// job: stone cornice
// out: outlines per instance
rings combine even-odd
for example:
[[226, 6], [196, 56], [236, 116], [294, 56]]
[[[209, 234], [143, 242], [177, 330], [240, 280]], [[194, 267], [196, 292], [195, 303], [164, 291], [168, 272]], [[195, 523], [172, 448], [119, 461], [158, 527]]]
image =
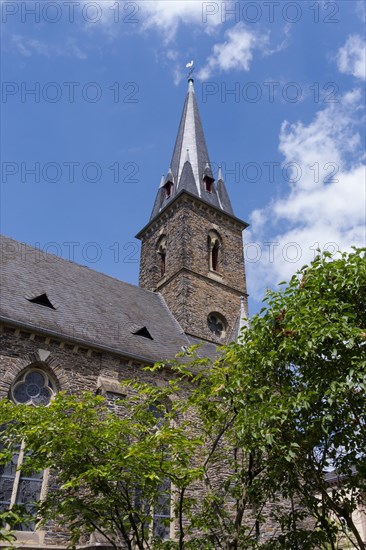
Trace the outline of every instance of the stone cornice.
[[173, 206], [177, 209], [178, 204], [188, 198], [202, 208], [213, 211], [217, 215], [232, 222], [243, 231], [245, 229], [250, 225], [248, 223], [238, 218], [223, 211], [200, 198], [184, 190], [182, 190], [170, 201], [167, 204], [156, 217], [149, 221], [135, 236], [137, 239], [142, 240], [143, 236], [149, 231], [153, 231], [157, 224], [164, 216], [168, 219], [167, 213]]

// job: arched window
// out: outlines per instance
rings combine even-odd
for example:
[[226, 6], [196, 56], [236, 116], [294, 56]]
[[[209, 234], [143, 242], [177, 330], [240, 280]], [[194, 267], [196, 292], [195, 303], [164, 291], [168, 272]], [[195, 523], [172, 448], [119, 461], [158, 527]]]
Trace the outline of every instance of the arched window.
[[162, 235], [159, 239], [157, 247], [158, 257], [159, 255], [160, 272], [162, 278], [165, 274], [166, 270], [166, 236]]
[[[159, 497], [154, 503], [152, 509], [152, 522], [151, 531], [153, 539], [166, 540], [170, 538], [171, 499], [171, 484], [169, 478], [163, 478], [159, 490]], [[165, 414], [171, 407], [171, 403], [168, 398], [164, 403], [149, 406], [149, 411], [152, 413], [156, 420], [156, 427], [159, 428], [166, 422]], [[165, 450], [168, 454], [168, 449]]]
[[207, 324], [209, 329], [215, 336], [219, 338], [223, 338], [226, 336], [227, 324], [226, 320], [224, 316], [217, 312], [211, 312], [207, 318]]
[[153, 538], [157, 538], [159, 540], [166, 540], [170, 538], [171, 503], [171, 484], [168, 478], [162, 479], [159, 491], [159, 497], [153, 507], [153, 517], [152, 534]]
[[[141, 516], [149, 519], [144, 524], [144, 528], [146, 539], [158, 541], [168, 540], [170, 538], [171, 526], [171, 515], [172, 489], [170, 479], [162, 475], [155, 495], [152, 499], [149, 492], [145, 493], [142, 487], [135, 487], [135, 506], [136, 510], [141, 510]], [[152, 428], [154, 431], [162, 428], [166, 421], [166, 413], [171, 407], [171, 403], [168, 398], [162, 402], [157, 402], [148, 404], [148, 411], [152, 416], [153, 424]], [[169, 449], [167, 447], [163, 449], [163, 453], [168, 455]]]
[[[43, 487], [45, 484], [45, 477], [43, 472], [39, 472], [23, 474], [20, 468], [26, 454], [26, 450], [22, 444], [14, 453], [10, 462], [4, 465], [0, 465], [0, 511], [10, 510], [17, 505], [22, 505], [30, 516], [35, 514], [35, 503], [40, 500]], [[40, 405], [48, 405], [53, 397], [56, 393], [56, 385], [49, 375], [42, 368], [37, 366], [28, 368], [20, 374], [13, 384], [10, 391], [10, 397], [14, 402], [19, 404]], [[22, 531], [35, 531], [36, 527], [36, 519], [24, 523], [18, 524], [15, 530]]]
[[208, 237], [209, 257], [209, 269], [213, 271], [218, 272], [219, 270], [221, 257], [221, 238], [219, 234], [215, 231], [211, 230]]
[[212, 248], [211, 255], [212, 270], [217, 271], [218, 271], [218, 267], [219, 251], [219, 244], [217, 240], [216, 240]]
[[42, 405], [48, 405], [56, 392], [54, 383], [46, 373], [41, 368], [31, 368], [26, 370], [22, 376], [17, 378], [11, 389], [11, 397], [13, 401], [19, 404]]

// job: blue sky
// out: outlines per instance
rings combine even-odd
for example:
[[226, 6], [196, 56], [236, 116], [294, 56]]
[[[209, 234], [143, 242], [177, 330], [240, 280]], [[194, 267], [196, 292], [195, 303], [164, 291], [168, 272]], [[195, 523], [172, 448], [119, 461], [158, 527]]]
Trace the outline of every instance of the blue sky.
[[244, 237], [251, 315], [258, 310], [266, 289], [289, 277], [314, 256], [316, 248], [333, 251], [365, 244], [365, 44], [365, 2], [357, 0], [327, 1], [200, 2], [172, 0], [119, 2], [115, 0], [41, 1], [2, 1], [2, 124], [1, 233], [137, 285], [138, 280], [139, 242], [133, 237], [148, 221], [162, 172], [167, 174], [186, 92], [186, 62], [195, 60], [195, 87], [209, 151], [214, 170], [220, 162], [236, 215], [251, 224]]

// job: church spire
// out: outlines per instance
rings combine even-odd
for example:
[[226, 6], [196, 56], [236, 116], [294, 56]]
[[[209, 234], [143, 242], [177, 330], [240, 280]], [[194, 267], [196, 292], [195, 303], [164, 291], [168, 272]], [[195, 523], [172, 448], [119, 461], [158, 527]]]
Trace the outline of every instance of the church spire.
[[246, 290], [242, 232], [248, 225], [234, 215], [220, 169], [216, 182], [210, 162], [194, 90], [193, 80], [189, 77], [188, 88], [171, 163], [166, 177], [162, 177], [150, 221], [136, 236], [141, 240], [140, 286], [148, 290], [161, 293], [171, 311], [186, 334], [192, 337], [191, 343], [196, 343], [198, 339], [217, 344], [222, 344], [237, 337], [240, 326], [246, 321]]
[[178, 131], [169, 172], [174, 181], [169, 194], [163, 192], [160, 187], [157, 195], [152, 213], [151, 219], [155, 218], [169, 203], [178, 194], [185, 191], [198, 197], [202, 200], [227, 213], [233, 215], [233, 211], [230, 202], [222, 177], [216, 186], [213, 176], [206, 143], [195, 94], [193, 78], [188, 79], [188, 90]]

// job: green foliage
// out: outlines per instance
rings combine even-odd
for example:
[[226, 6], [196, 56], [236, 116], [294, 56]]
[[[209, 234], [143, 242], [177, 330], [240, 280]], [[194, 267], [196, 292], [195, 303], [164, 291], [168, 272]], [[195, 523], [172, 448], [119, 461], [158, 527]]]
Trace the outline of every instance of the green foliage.
[[[22, 469], [37, 470], [50, 468], [53, 480], [46, 499], [38, 505], [41, 522], [55, 520], [70, 529], [72, 545], [81, 537], [98, 530], [115, 547], [159, 549], [295, 549], [336, 548], [340, 530], [355, 548], [366, 549], [354, 524], [353, 512], [366, 501], [366, 408], [365, 404], [366, 344], [366, 265], [364, 251], [356, 250], [335, 259], [325, 254], [300, 270], [280, 292], [269, 292], [265, 298], [266, 306], [243, 331], [238, 341], [223, 347], [217, 362], [196, 358], [194, 349], [169, 365], [170, 381], [163, 387], [126, 381], [123, 391], [127, 396], [112, 411], [102, 397], [86, 393], [76, 396], [59, 394], [49, 407], [28, 408], [3, 401], [0, 405], [1, 423], [5, 423], [3, 461], [7, 460], [13, 446], [23, 440], [29, 452]], [[173, 489], [173, 512], [176, 537], [173, 542], [151, 538], [153, 510], [161, 493], [163, 480], [169, 480]], [[269, 518], [276, 527], [271, 536], [262, 536]], [[323, 474], [334, 471], [335, 483], [330, 487]], [[165, 365], [158, 364], [149, 369], [158, 376]]]
[[[297, 540], [301, 540], [298, 531], [299, 519], [295, 517], [298, 510], [302, 508], [311, 514], [318, 528], [312, 532], [324, 536], [324, 544], [335, 544], [337, 528], [346, 525], [345, 534], [353, 540], [357, 548], [365, 548], [354, 523], [352, 512], [365, 505], [366, 483], [365, 469], [366, 447], [366, 419], [365, 386], [366, 362], [366, 263], [363, 249], [334, 259], [327, 255], [317, 257], [311, 266], [304, 266], [281, 292], [269, 292], [266, 297], [267, 307], [253, 319], [250, 329], [244, 331], [239, 342], [230, 346], [225, 358], [228, 381], [223, 391], [232, 389], [233, 405], [238, 411], [238, 424], [252, 431], [245, 438], [245, 446], [252, 437], [254, 446], [265, 453], [265, 474], [260, 482], [274, 488], [279, 495], [298, 499], [294, 511], [284, 517], [290, 521], [284, 530], [291, 541], [291, 530], [295, 531]], [[330, 490], [323, 474], [330, 470], [334, 471], [335, 482]], [[282, 539], [281, 547], [296, 548], [292, 540], [287, 547]], [[315, 547], [312, 540], [309, 546], [299, 542], [299, 548]], [[329, 522], [330, 516], [341, 521]], [[242, 389], [234, 391], [237, 384]], [[291, 517], [296, 522], [291, 527]]]
[[22, 510], [18, 513], [14, 510], [10, 510], [8, 511], [4, 511], [0, 513], [0, 542], [4, 548], [4, 543], [11, 543], [15, 540], [15, 536], [14, 536], [11, 531], [13, 525], [14, 527], [17, 523], [21, 522], [24, 517]]

